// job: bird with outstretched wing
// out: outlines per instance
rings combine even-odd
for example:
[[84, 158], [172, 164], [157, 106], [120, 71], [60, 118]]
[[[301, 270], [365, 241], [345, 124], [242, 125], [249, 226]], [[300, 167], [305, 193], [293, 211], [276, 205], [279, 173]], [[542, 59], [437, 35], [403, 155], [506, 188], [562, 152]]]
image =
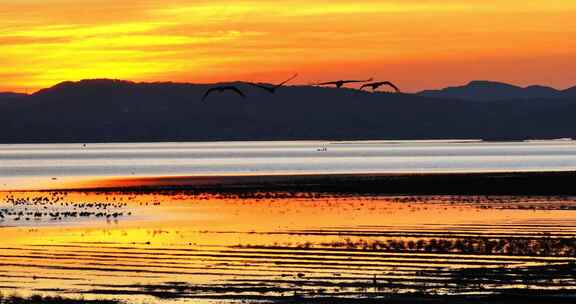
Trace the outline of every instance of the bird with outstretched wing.
[[239, 89], [235, 86], [216, 86], [218, 87], [213, 87], [207, 90], [204, 95], [201, 101], [205, 101], [211, 94], [216, 92], [221, 93], [225, 91], [230, 91], [234, 92], [240, 96], [244, 99], [246, 98], [246, 95]]
[[368, 82], [373, 80], [373, 78], [369, 78], [371, 79], [363, 80], [343, 80], [333, 81], [315, 84], [315, 85], [319, 86], [334, 85], [338, 88], [340, 88], [344, 85], [350, 83], [361, 83]]
[[287, 83], [297, 77], [298, 77], [298, 74], [295, 74], [290, 78], [283, 82], [277, 85], [273, 86], [268, 86], [256, 83], [252, 83], [248, 82], [247, 84], [263, 89], [272, 94], [273, 94], [277, 91], [276, 90], [282, 87]]
[[383, 82], [377, 82], [365, 84], [361, 86], [360, 90], [362, 90], [367, 87], [372, 89], [372, 91], [374, 91], [378, 89], [380, 87], [386, 85], [392, 87], [396, 92], [400, 93], [400, 90], [396, 85], [389, 81], [385, 81]]

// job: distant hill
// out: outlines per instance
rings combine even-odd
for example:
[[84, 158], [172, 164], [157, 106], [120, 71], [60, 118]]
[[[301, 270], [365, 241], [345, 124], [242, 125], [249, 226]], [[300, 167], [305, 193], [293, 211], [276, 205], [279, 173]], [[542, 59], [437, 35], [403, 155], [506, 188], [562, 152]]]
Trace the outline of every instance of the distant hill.
[[442, 98], [451, 98], [473, 100], [482, 100], [486, 101], [493, 100], [520, 99], [564, 98], [569, 98], [576, 97], [576, 87], [571, 88], [563, 91], [544, 86], [536, 86], [520, 87], [504, 83], [487, 81], [472, 81], [466, 85], [455, 87], [450, 87], [438, 90], [428, 90], [418, 93], [419, 96]]
[[34, 142], [123, 142], [148, 141], [277, 140], [318, 139], [343, 140], [366, 139], [507, 139], [562, 138], [576, 136], [576, 98], [555, 98], [513, 99], [492, 103], [444, 98], [436, 98], [407, 94], [373, 93], [355, 90], [301, 86], [292, 86], [280, 89], [275, 95], [240, 82], [234, 83], [247, 94], [247, 100], [228, 92], [212, 95], [203, 103], [200, 98], [212, 84], [142, 83], [102, 79], [62, 83], [13, 102], [0, 102], [0, 143]]
[[25, 94], [14, 93], [10, 92], [0, 92], [0, 110], [4, 108], [13, 104], [16, 104], [21, 101], [22, 101], [29, 96]]
[[29, 95], [24, 94], [9, 92], [0, 92], [0, 99], [15, 99], [27, 97]]
[[572, 87], [567, 89], [563, 91], [564, 95], [567, 97], [575, 97], [576, 95], [576, 86], [574, 86]]

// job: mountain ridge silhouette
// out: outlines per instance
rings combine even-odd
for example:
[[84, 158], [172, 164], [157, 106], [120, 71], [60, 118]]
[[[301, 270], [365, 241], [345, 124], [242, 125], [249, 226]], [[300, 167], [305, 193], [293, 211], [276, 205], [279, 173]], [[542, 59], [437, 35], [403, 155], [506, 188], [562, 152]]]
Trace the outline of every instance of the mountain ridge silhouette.
[[478, 100], [489, 101], [511, 99], [526, 99], [549, 98], [569, 98], [576, 97], [576, 86], [563, 90], [559, 90], [546, 86], [538, 85], [534, 85], [523, 87], [495, 81], [484, 81], [474, 80], [465, 85], [448, 87], [436, 90], [426, 90], [416, 93], [421, 96], [443, 98], [452, 98], [470, 100]]
[[0, 92], [0, 99], [13, 99], [26, 97], [28, 96], [27, 94], [11, 92]]
[[[64, 82], [22, 98], [17, 98], [18, 102], [0, 102], [0, 108], [3, 118], [0, 122], [0, 143], [75, 142], [120, 142], [263, 140], [295, 140], [446, 139], [516, 140], [575, 137], [573, 118], [576, 113], [576, 98], [546, 98], [502, 100], [496, 103], [422, 96], [417, 94], [372, 93], [346, 88], [341, 89], [296, 85], [283, 87], [273, 95], [239, 81], [214, 84], [202, 84], [163, 82], [140, 83], [119, 80], [95, 79], [76, 82]], [[249, 96], [244, 100], [228, 93], [216, 94], [203, 103], [201, 99], [205, 91], [215, 85], [237, 85]]]

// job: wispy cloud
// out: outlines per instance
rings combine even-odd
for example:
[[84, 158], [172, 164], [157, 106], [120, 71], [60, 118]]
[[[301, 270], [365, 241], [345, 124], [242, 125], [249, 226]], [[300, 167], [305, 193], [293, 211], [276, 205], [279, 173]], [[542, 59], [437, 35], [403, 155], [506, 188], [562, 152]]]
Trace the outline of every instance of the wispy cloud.
[[[576, 43], [567, 38], [576, 34], [576, 2], [569, 0], [390, 0], [386, 1], [300, 0], [273, 1], [237, 0], [83, 0], [0, 0], [0, 63], [3, 67], [3, 81], [0, 88], [40, 88], [64, 80], [100, 77], [123, 78], [135, 80], [166, 80], [189, 81], [227, 80], [237, 76], [258, 80], [284, 77], [283, 73], [300, 70], [303, 81], [329, 77], [338, 69], [350, 76], [369, 74], [388, 78], [392, 72], [396, 78], [406, 82], [404, 88], [428, 86], [432, 77], [439, 83], [472, 77], [476, 61], [493, 69], [493, 75], [508, 75], [518, 77], [518, 82], [527, 81], [526, 67], [540, 74], [542, 79], [559, 79], [544, 67], [553, 59], [554, 63], [575, 61]], [[527, 58], [522, 74], [509, 72], [509, 64], [518, 62], [518, 58]], [[564, 70], [555, 72], [570, 75], [571, 64], [557, 65]], [[488, 69], [479, 76], [489, 77]]]

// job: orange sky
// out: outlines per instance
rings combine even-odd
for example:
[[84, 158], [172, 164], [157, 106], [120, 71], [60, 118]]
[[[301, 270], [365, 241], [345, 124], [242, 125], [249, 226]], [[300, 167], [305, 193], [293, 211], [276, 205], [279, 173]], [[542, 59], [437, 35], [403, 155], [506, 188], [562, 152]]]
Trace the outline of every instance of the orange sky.
[[474, 79], [498, 80], [524, 85], [537, 83], [562, 88], [576, 84], [576, 0], [384, 0], [380, 1], [302, 0], [271, 1], [168, 0], [0, 0], [0, 91], [31, 91], [63, 81], [90, 78], [115, 78], [139, 81], [161, 81], [202, 82], [239, 79], [277, 82], [299, 71], [299, 83], [346, 78], [367, 77], [394, 81], [407, 91], [461, 84]]

